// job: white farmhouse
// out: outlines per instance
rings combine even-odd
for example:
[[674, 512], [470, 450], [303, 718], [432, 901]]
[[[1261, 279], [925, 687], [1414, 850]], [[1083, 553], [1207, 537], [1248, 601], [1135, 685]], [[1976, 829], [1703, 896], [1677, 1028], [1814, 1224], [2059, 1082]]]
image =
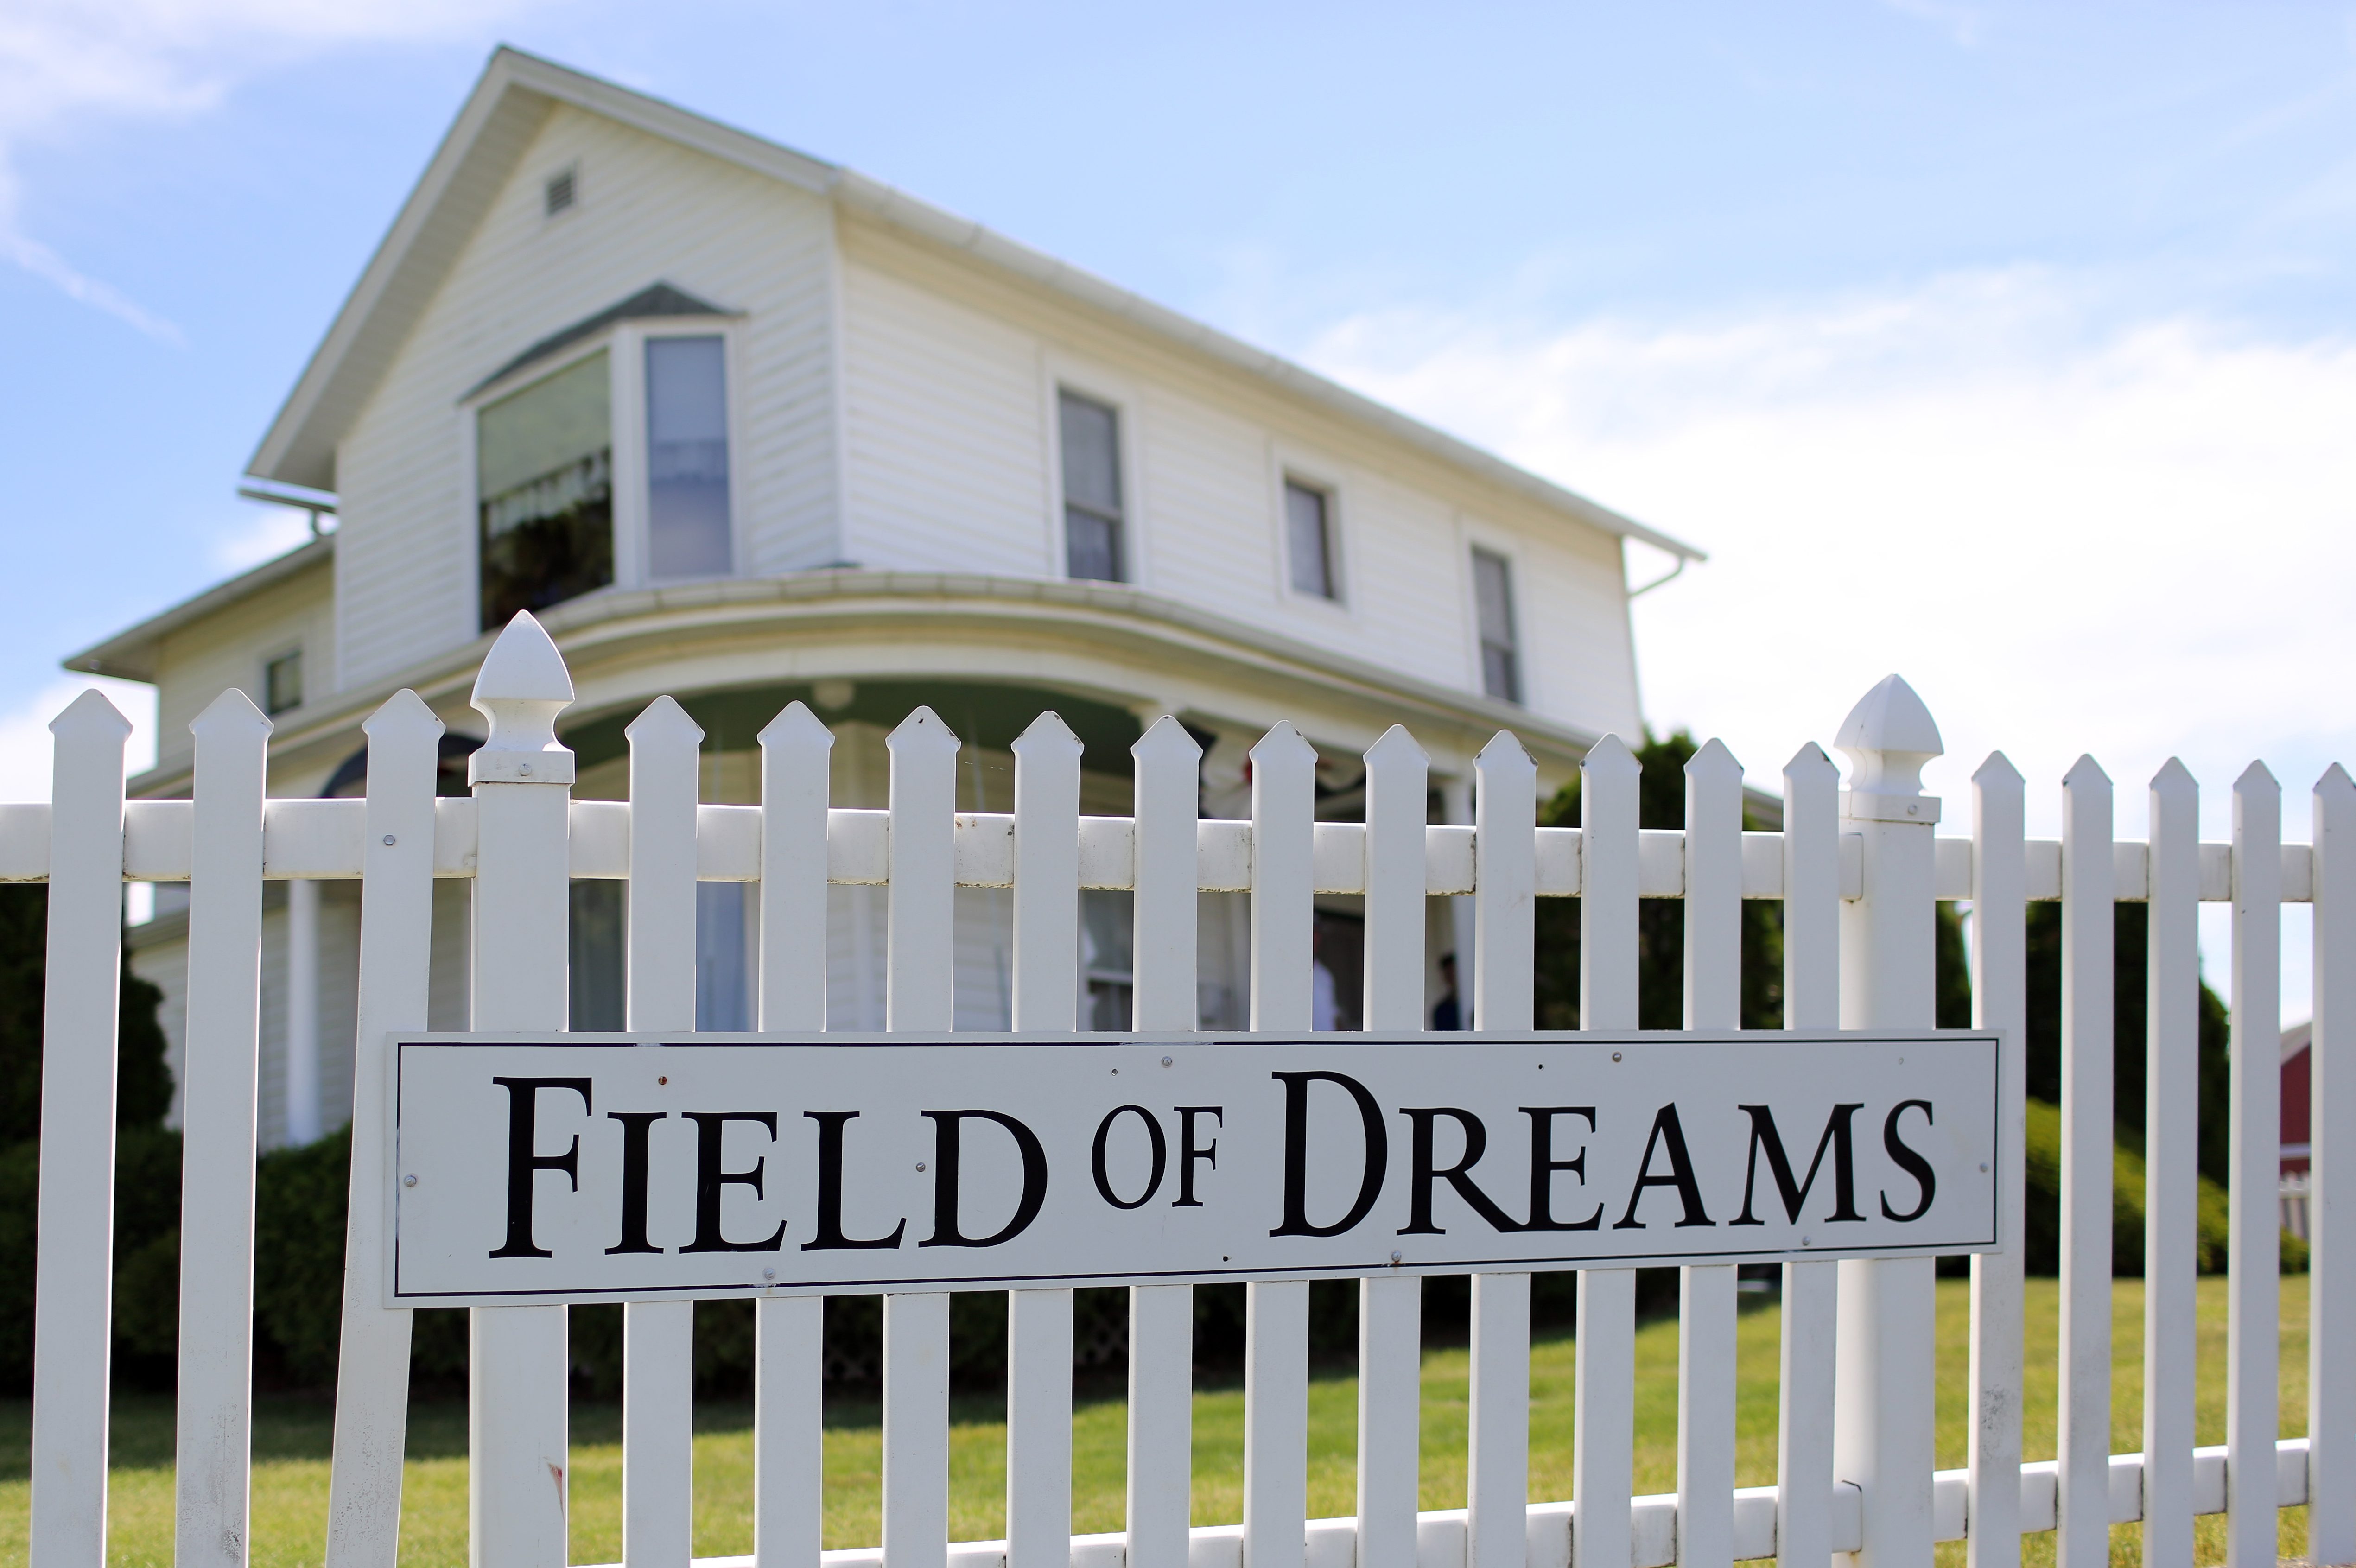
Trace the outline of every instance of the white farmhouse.
[[[282, 797], [362, 791], [365, 716], [395, 689], [414, 687], [449, 725], [444, 787], [457, 793], [479, 720], [466, 697], [490, 636], [519, 607], [539, 613], [571, 660], [580, 696], [562, 725], [587, 798], [626, 791], [625, 725], [657, 693], [677, 694], [705, 732], [707, 800], [753, 800], [758, 729], [799, 698], [833, 726], [836, 805], [882, 805], [887, 731], [926, 703], [962, 737], [963, 809], [1009, 810], [1012, 738], [1043, 709], [1057, 710], [1086, 743], [1084, 811], [1126, 811], [1132, 742], [1158, 714], [1177, 714], [1203, 743], [1205, 813], [1246, 814], [1245, 751], [1273, 720], [1290, 718], [1321, 750], [1321, 811], [1345, 820], [1359, 811], [1357, 752], [1400, 722], [1432, 753], [1435, 820], [1470, 822], [1470, 757], [1502, 726], [1521, 736], [1549, 790], [1569, 776], [1592, 736], [1641, 725], [1622, 544], [1632, 535], [1685, 559], [1695, 550], [1264, 352], [865, 177], [605, 81], [505, 48], [497, 53], [252, 457], [251, 480], [334, 518], [314, 542], [77, 654], [68, 664], [159, 687], [162, 755], [134, 791], [169, 797], [189, 789], [189, 720], [227, 687], [241, 687], [273, 716], [270, 788]], [[272, 885], [262, 1120], [265, 1144], [307, 1139], [346, 1119], [359, 918], [356, 884]], [[828, 1012], [836, 1027], [880, 1026], [882, 909], [877, 889], [836, 887]], [[956, 1009], [961, 1027], [1002, 1027], [1008, 1015], [1006, 896], [961, 888]], [[619, 885], [575, 884], [573, 1024], [619, 1025]], [[747, 909], [737, 885], [704, 884], [700, 927], [704, 1026], [744, 1026]], [[1204, 896], [1200, 1017], [1207, 1027], [1241, 1024], [1245, 908], [1236, 896]], [[1126, 1026], [1126, 895], [1087, 896], [1087, 1018]], [[464, 1026], [466, 885], [439, 887], [433, 1023]], [[134, 968], [162, 985], [177, 1051], [186, 924], [168, 896], [133, 938]], [[1357, 989], [1350, 900], [1321, 911], [1322, 945], [1346, 1026]], [[1434, 961], [1460, 940], [1444, 906], [1434, 910]]]

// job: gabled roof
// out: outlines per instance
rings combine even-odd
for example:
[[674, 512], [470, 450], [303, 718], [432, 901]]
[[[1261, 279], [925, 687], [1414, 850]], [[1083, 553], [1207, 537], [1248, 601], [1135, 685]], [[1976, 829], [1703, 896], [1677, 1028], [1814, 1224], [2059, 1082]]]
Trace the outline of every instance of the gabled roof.
[[504, 46], [494, 51], [487, 69], [249, 463], [251, 475], [281, 483], [333, 490], [337, 444], [368, 399], [552, 109], [569, 104], [821, 195], [870, 220], [921, 237], [1102, 311], [1264, 381], [1602, 531], [1639, 540], [1685, 559], [1705, 559], [1704, 553], [1274, 355], [842, 166], [819, 160], [641, 93]]
[[621, 321], [669, 317], [724, 317], [739, 314], [707, 303], [667, 283], [657, 283], [620, 302], [540, 339], [498, 368], [463, 395], [463, 402], [523, 368], [560, 353], [568, 347]]

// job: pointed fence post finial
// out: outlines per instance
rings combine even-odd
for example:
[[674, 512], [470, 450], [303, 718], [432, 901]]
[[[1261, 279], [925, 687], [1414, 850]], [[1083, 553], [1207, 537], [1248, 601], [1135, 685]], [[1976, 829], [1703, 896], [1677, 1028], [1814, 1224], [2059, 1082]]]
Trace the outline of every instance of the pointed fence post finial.
[[1903, 678], [1893, 673], [1878, 684], [1855, 705], [1836, 736], [1835, 746], [1852, 759], [1851, 787], [1842, 794], [1844, 818], [1932, 824], [1940, 821], [1940, 800], [1923, 794], [1920, 774], [1923, 764], [1944, 754], [1944, 744], [1929, 710]]
[[469, 783], [572, 784], [574, 780], [574, 755], [555, 738], [555, 716], [574, 701], [574, 690], [562, 657], [543, 628], [528, 611], [519, 611], [495, 642], [479, 671], [470, 703], [489, 721], [490, 736], [469, 759]]

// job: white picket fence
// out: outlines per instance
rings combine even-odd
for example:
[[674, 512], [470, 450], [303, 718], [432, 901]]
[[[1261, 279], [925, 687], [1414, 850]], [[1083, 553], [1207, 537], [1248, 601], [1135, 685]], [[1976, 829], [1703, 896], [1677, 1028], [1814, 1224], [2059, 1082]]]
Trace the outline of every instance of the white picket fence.
[[[190, 881], [177, 1560], [237, 1565], [248, 1558], [250, 1345], [261, 913], [264, 880], [359, 878], [363, 888], [353, 1187], [327, 1562], [380, 1568], [396, 1559], [411, 1318], [381, 1302], [385, 1038], [425, 1028], [432, 881], [474, 878], [474, 1028], [549, 1031], [565, 1024], [568, 877], [627, 878], [629, 1026], [692, 1029], [696, 880], [758, 884], [761, 1030], [822, 1028], [828, 884], [889, 886], [888, 1027], [948, 1029], [955, 886], [1012, 887], [1016, 1029], [1075, 1028], [1077, 890], [1134, 889], [1136, 1028], [1194, 1027], [1197, 889], [1249, 890], [1253, 1028], [1310, 1026], [1313, 895], [1365, 894], [1368, 1028], [1423, 1026], [1427, 896], [1470, 895], [1477, 907], [1471, 998], [1478, 1027], [1530, 1027], [1535, 897], [1581, 897], [1580, 1019], [1589, 1029], [1635, 1026], [1640, 897], [1684, 899], [1686, 1025], [1737, 1026], [1741, 898], [1783, 901], [1786, 1027], [1928, 1027], [1933, 1017], [1933, 900], [1968, 898], [1976, 1024], [2010, 1032], [2004, 1252], [1973, 1259], [1970, 1466], [1934, 1474], [1933, 1274], [1928, 1259], [1784, 1265], [1778, 1487], [1735, 1488], [1735, 1270], [1683, 1271], [1676, 1494], [1633, 1497], [1634, 1274], [1590, 1269], [1578, 1278], [1575, 1504], [1527, 1498], [1529, 1276], [1473, 1279], [1468, 1509], [1418, 1514], [1419, 1281], [1362, 1282], [1357, 1516], [1306, 1520], [1307, 1283], [1249, 1284], [1243, 1522], [1190, 1530], [1191, 1290], [1131, 1292], [1127, 1531], [1071, 1537], [1071, 1293], [1017, 1292], [1010, 1302], [1006, 1541], [948, 1542], [948, 1296], [885, 1300], [883, 1542], [828, 1561], [914, 1568], [1705, 1568], [1772, 1554], [1800, 1566], [1853, 1552], [1872, 1568], [1929, 1568], [1934, 1541], [1966, 1539], [1972, 1568], [2014, 1568], [2024, 1532], [2058, 1530], [2063, 1568], [2102, 1568], [2112, 1523], [2140, 1519], [2151, 1568], [2190, 1568], [2196, 1513], [2226, 1512], [2233, 1568], [2273, 1563], [2278, 1508], [2307, 1504], [2314, 1562], [2356, 1561], [2356, 1069], [2336, 1062], [2356, 993], [2356, 785], [2336, 766], [2317, 784], [2314, 846], [2281, 843], [2279, 787], [2259, 765], [2235, 782], [2233, 842], [2199, 842], [2194, 779], [2173, 761], [2152, 781], [2150, 843], [2114, 842], [2112, 782], [2088, 759], [2067, 777], [2062, 842], [2024, 841], [2023, 779], [2000, 754], [1976, 773], [1970, 836], [1938, 837], [1918, 768], [1942, 747], [1928, 712], [1895, 676], [1858, 704], [1836, 742], [1855, 762], [1851, 790], [1813, 743], [1785, 766], [1783, 832], [1744, 832], [1740, 766], [1714, 741], [1689, 764], [1684, 832], [1638, 831], [1638, 764], [1616, 737], [1587, 756], [1581, 829], [1537, 829], [1534, 765], [1505, 733], [1479, 756], [1475, 826], [1426, 826], [1427, 757], [1396, 727], [1369, 749], [1364, 825], [1313, 822], [1312, 748], [1281, 723], [1254, 748], [1251, 821], [1198, 821], [1196, 744], [1168, 718], [1136, 744], [1134, 818], [1078, 815], [1079, 743], [1049, 714], [1020, 739], [1012, 816], [955, 811], [955, 737], [926, 709], [894, 732], [888, 811], [829, 811], [829, 732], [798, 703], [764, 731], [760, 807], [699, 806], [696, 726], [666, 697], [631, 725], [631, 800], [572, 802], [572, 760], [552, 728], [573, 691], [553, 643], [524, 616], [492, 650], [475, 693], [492, 736], [473, 761], [473, 799], [434, 799], [437, 719], [405, 690], [370, 718], [367, 800], [264, 800], [265, 718], [233, 691], [197, 719], [193, 800], [123, 800], [124, 721], [93, 692], [57, 719], [54, 805], [0, 807], [0, 878], [50, 882], [30, 1557], [45, 1568], [104, 1563], [113, 1070], [122, 881]], [[472, 1314], [472, 1561], [498, 1568], [552, 1568], [566, 1562], [566, 1309], [505, 1306]], [[2020, 1101], [2025, 902], [2059, 898], [2066, 925], [2060, 1458], [2023, 1466]], [[2112, 902], [2150, 902], [2150, 1058], [2143, 1454], [2111, 1455]], [[2196, 904], [2233, 904], [2233, 1219], [2227, 1444], [2194, 1447]], [[2316, 955], [2309, 1439], [2277, 1442], [2277, 1090], [2280, 905], [2312, 901]], [[691, 1304], [626, 1307], [625, 1553], [633, 1568], [687, 1563], [691, 1523]], [[819, 1301], [758, 1303], [756, 1563], [816, 1568], [821, 1554]]]

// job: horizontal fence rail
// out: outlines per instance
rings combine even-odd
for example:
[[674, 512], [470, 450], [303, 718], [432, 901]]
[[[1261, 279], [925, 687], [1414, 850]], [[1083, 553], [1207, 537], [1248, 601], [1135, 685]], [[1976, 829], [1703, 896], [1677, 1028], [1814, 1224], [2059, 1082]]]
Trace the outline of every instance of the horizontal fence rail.
[[[327, 1556], [334, 1568], [391, 1568], [398, 1553], [410, 1314], [382, 1306], [390, 1198], [387, 1040], [424, 1029], [434, 881], [470, 879], [474, 1028], [554, 1033], [564, 1020], [569, 882], [627, 882], [626, 1008], [633, 1032], [685, 1035], [695, 1021], [697, 882], [757, 888], [756, 1026], [778, 1034], [822, 1028], [830, 885], [888, 888], [884, 993], [889, 1032], [949, 1028], [957, 886], [1012, 889], [1011, 1020], [1044, 1038], [1076, 1031], [1079, 891], [1132, 891], [1135, 1028], [1194, 1027], [1198, 892], [1248, 894], [1251, 1030], [1296, 1036], [1312, 1022], [1313, 898], [1364, 896], [1367, 1028], [1424, 1026], [1428, 897], [1456, 897], [1470, 1025], [1511, 1034], [1531, 1024], [1535, 898], [1580, 897], [1580, 1017], [1590, 1031], [1635, 1026], [1641, 899], [1682, 901], [1686, 1028], [1730, 1031], [1740, 1019], [1742, 900], [1781, 902], [1786, 1029], [1901, 1031], [1933, 1025], [1933, 901], [1970, 900], [1975, 1026], [2004, 1036], [1998, 1201], [2007, 1249], [1972, 1258], [1971, 1465], [1933, 1470], [1933, 1259], [1785, 1262], [1776, 1487], [1734, 1488], [1734, 1270], [1682, 1270], [1676, 1493], [1633, 1496], [1634, 1273], [1594, 1265], [1578, 1274], [1574, 1503], [1528, 1498], [1529, 1275], [1474, 1276], [1466, 1509], [1418, 1512], [1419, 1280], [1360, 1281], [1358, 1511], [1344, 1520], [1306, 1519], [1307, 1283], [1293, 1278], [1248, 1283], [1243, 1521], [1190, 1529], [1192, 1287], [1130, 1291], [1127, 1530], [1071, 1534], [1072, 1293], [1041, 1288], [1010, 1294], [1006, 1541], [948, 1541], [948, 1295], [885, 1295], [881, 1544], [821, 1553], [820, 1304], [808, 1295], [757, 1303], [755, 1555], [760, 1568], [1706, 1568], [1778, 1554], [1797, 1568], [1855, 1552], [1862, 1568], [1929, 1568], [1935, 1541], [1965, 1540], [1971, 1568], [2019, 1568], [2021, 1535], [2055, 1530], [2061, 1568], [2104, 1568], [2112, 1525], [2141, 1521], [2147, 1568], [2191, 1568], [2193, 1518], [2226, 1513], [2230, 1568], [2272, 1563], [2280, 1509], [2306, 1506], [2314, 1562], [2356, 1559], [2356, 1104], [2347, 1034], [2356, 984], [2356, 786], [2335, 766], [2317, 786], [2314, 843], [2281, 843], [2281, 789], [2258, 766], [2234, 783], [2232, 841], [2197, 842], [2197, 786], [2175, 762], [2152, 781], [2148, 842], [2114, 839], [2112, 782], [2087, 758], [2065, 779], [2062, 839], [2025, 838], [2022, 779], [1999, 753], [1974, 775], [1969, 831], [1941, 837], [1918, 768], [1942, 747], [1929, 713], [1896, 676], [1865, 697], [1838, 733], [1851, 787], [1814, 744], [1785, 765], [1783, 832], [1743, 832], [1741, 765], [1714, 741], [1687, 764], [1685, 829], [1640, 830], [1636, 758], [1608, 736], [1585, 758], [1580, 827], [1537, 827], [1536, 767], [1506, 733], [1471, 764], [1470, 822], [1427, 823], [1430, 760], [1401, 728], [1367, 750], [1364, 822], [1315, 822], [1314, 749], [1285, 723], [1254, 746], [1249, 821], [1199, 820], [1199, 746], [1171, 718], [1137, 742], [1133, 818], [1079, 814], [1079, 741], [1050, 714], [1017, 741], [1012, 812], [956, 812], [958, 741], [925, 708], [892, 733], [886, 810], [830, 808], [828, 730], [798, 703], [762, 732], [762, 806], [697, 801], [699, 728], [667, 697], [629, 725], [630, 800], [571, 800], [574, 762], [553, 729], [573, 690], [553, 642], [521, 615], [487, 657], [474, 697], [492, 733], [469, 763], [470, 799], [434, 797], [440, 720], [406, 691], [371, 717], [366, 800], [262, 800], [267, 721], [233, 692], [200, 717], [193, 800], [124, 800], [122, 721], [93, 693], [59, 718], [52, 807], [0, 805], [0, 880], [51, 883], [32, 1498], [33, 1561], [84, 1568], [104, 1562], [114, 970], [122, 882], [191, 882], [177, 1561], [241, 1568], [249, 1557], [249, 1312], [262, 882], [362, 883], [351, 1203]], [[568, 1521], [564, 1307], [475, 1308], [469, 1440], [474, 1560], [508, 1568], [559, 1568]], [[2059, 900], [2063, 934], [2061, 1443], [2056, 1460], [2021, 1464], [2025, 906]], [[2114, 1026], [2110, 906], [2149, 905], [2145, 1451], [2109, 1454]], [[2227, 1444], [2193, 1446], [2192, 1320], [2198, 1111], [2196, 905], [2233, 906], [2233, 1165]], [[647, 1299], [625, 1308], [624, 1540], [629, 1568], [684, 1568], [691, 1532], [691, 1304]], [[2280, 909], [2314, 905], [2309, 1436], [2284, 1442], [2276, 1394]]]
[[[270, 800], [264, 808], [263, 880], [359, 880], [364, 875], [368, 840], [365, 800]], [[122, 876], [125, 882], [185, 883], [191, 875], [196, 820], [191, 800], [132, 800], [125, 803]], [[762, 807], [702, 804], [695, 809], [696, 877], [702, 882], [756, 883], [762, 880]], [[568, 874], [578, 880], [626, 880], [630, 873], [630, 809], [627, 801], [571, 801]], [[826, 811], [827, 879], [832, 885], [888, 886], [891, 812], [836, 808]], [[963, 887], [1015, 886], [1014, 815], [956, 812], [953, 881]], [[1136, 886], [1131, 818], [1080, 817], [1076, 827], [1080, 889], [1131, 891]], [[1248, 892], [1252, 886], [1252, 823], [1211, 818], [1195, 822], [1196, 887], [1205, 892]], [[0, 805], [0, 882], [39, 882], [48, 879], [50, 808], [45, 804]], [[1323, 896], [1366, 893], [1365, 824], [1319, 822], [1312, 828], [1312, 891]], [[1424, 825], [1425, 893], [1432, 897], [1478, 892], [1476, 827]], [[434, 800], [433, 875], [439, 880], [474, 877], [480, 830], [474, 800]], [[1682, 830], [1640, 830], [1637, 853], [1638, 897], [1681, 899], [1686, 894], [1687, 835]], [[1534, 829], [1534, 889], [1537, 897], [1577, 897], [1582, 891], [1581, 829]], [[1772, 901], [1784, 898], [1783, 832], [1746, 831], [1740, 834], [1740, 897]], [[1934, 841], [1933, 896], [1942, 901], [1969, 900], [1974, 884], [1973, 841], [1950, 835]], [[2026, 899], [2048, 903], [2062, 898], [2062, 842], [2027, 839], [2021, 845]], [[2141, 903], [2150, 900], [2149, 845], [2120, 840], [2113, 844], [2113, 900]], [[2233, 843], [2199, 843], [2198, 902], [2233, 903], [2235, 862]], [[2313, 901], [2313, 850], [2304, 843], [2279, 845], [2281, 904]], [[1860, 840], [1847, 836], [1840, 848], [1841, 897], [1863, 897]]]

